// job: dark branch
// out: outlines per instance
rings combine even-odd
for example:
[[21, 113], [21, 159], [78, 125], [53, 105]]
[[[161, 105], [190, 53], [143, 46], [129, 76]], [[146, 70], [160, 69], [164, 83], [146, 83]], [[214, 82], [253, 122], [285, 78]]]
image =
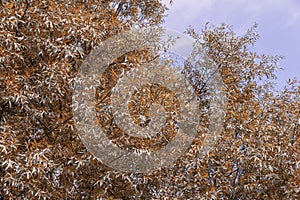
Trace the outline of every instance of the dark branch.
[[70, 117], [61, 123], [60, 123], [55, 127], [49, 131], [46, 132], [43, 136], [36, 140], [36, 142], [39, 142], [43, 139], [49, 135], [58, 128], [62, 125], [63, 125], [69, 121], [69, 120], [73, 118], [73, 116]]
[[18, 30], [20, 26], [21, 22], [24, 18], [24, 16], [25, 16], [27, 12], [29, 7], [29, 3], [28, 0], [24, 1], [26, 2], [26, 6], [24, 11], [22, 15], [18, 21], [15, 33], [16, 33], [16, 36], [20, 36], [17, 34], [19, 34]]
[[2, 119], [4, 112], [5, 107], [8, 105], [8, 101], [6, 102], [4, 104], [4, 101], [1, 107], [0, 116], [0, 124], [1, 126]]

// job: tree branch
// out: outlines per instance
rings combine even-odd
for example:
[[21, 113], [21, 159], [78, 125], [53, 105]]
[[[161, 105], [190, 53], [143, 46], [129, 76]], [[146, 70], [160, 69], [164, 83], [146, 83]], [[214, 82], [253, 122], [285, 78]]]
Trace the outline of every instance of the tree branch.
[[2, 119], [4, 112], [5, 107], [8, 105], [8, 101], [4, 102], [6, 103], [3, 102], [1, 107], [0, 116], [0, 124], [1, 126]]
[[71, 119], [74, 117], [72, 116], [70, 117], [61, 123], [60, 123], [55, 127], [49, 131], [46, 132], [43, 136], [36, 140], [36, 142], [39, 142], [43, 139], [49, 135], [59, 127], [62, 125], [63, 125]]
[[123, 9], [123, 4], [125, 3], [121, 2], [120, 2], [117, 9], [116, 8], [115, 16], [118, 16], [120, 14]]

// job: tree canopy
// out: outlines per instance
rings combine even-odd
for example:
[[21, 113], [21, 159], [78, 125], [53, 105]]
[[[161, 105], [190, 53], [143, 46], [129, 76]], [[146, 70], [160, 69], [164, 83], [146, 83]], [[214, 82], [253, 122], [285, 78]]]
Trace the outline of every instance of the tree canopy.
[[[259, 55], [251, 50], [258, 38], [255, 25], [248, 30], [245, 35], [239, 36], [227, 25], [214, 26], [207, 24], [200, 32], [190, 28], [186, 32], [194, 41], [194, 47], [191, 59], [186, 63], [182, 72], [192, 85], [200, 100], [200, 126], [191, 146], [172, 166], [156, 170], [149, 174], [120, 172], [106, 166], [89, 153], [79, 138], [74, 125], [72, 109], [72, 84], [81, 65], [92, 49], [107, 38], [134, 27], [158, 27], [162, 24], [166, 7], [157, 0], [121, 0], [117, 1], [93, 0], [41, 1], [26, 0], [22, 1], [1, 1], [0, 8], [0, 175], [0, 199], [164, 199], [279, 199], [296, 199], [300, 196], [300, 87], [297, 80], [290, 80], [282, 92], [274, 92], [274, 82], [280, 56]], [[201, 147], [210, 122], [210, 114], [205, 108], [209, 107], [210, 92], [206, 82], [210, 77], [200, 67], [209, 63], [214, 63], [225, 87], [226, 105], [223, 129], [209, 154], [202, 155]], [[95, 98], [110, 100], [106, 95], [122, 74], [122, 70], [129, 70], [136, 64], [154, 61], [146, 50], [137, 50], [115, 59], [101, 79], [109, 81], [98, 87], [104, 91]], [[118, 138], [116, 131], [112, 137]]]

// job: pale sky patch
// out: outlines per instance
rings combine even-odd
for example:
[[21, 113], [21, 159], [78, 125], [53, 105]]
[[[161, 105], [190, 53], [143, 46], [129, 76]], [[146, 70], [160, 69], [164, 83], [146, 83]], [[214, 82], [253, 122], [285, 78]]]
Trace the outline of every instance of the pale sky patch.
[[[171, 9], [167, 12], [169, 16], [166, 19], [165, 27], [182, 32], [190, 25], [199, 31], [207, 21], [211, 24], [218, 25], [223, 22], [229, 25], [233, 25], [233, 29], [239, 34], [242, 34], [256, 22], [258, 23], [258, 31], [261, 37], [256, 44], [255, 51], [272, 55], [282, 55], [287, 58], [279, 63], [286, 70], [278, 73], [278, 83], [281, 87], [288, 78], [296, 77], [300, 78], [300, 66], [299, 62], [300, 54], [300, 1], [296, 0], [174, 0], [174, 4], [171, 6], [167, 6]], [[161, 0], [167, 5], [169, 5], [169, 0]]]

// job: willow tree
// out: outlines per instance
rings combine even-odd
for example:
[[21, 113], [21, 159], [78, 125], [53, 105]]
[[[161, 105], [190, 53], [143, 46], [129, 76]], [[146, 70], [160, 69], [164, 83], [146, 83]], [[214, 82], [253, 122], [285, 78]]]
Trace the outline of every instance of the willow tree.
[[[199, 98], [200, 120], [199, 130], [191, 146], [172, 166], [154, 170], [151, 174], [119, 172], [106, 166], [87, 151], [78, 136], [72, 117], [71, 101], [73, 92], [71, 85], [83, 61], [93, 48], [102, 41], [132, 27], [155, 26], [162, 22], [165, 8], [157, 1], [124, 0], [112, 2], [108, 1], [31, 1], [2, 1], [0, 15], [1, 19], [0, 26], [1, 55], [0, 60], [0, 134], [0, 197], [6, 199], [162, 199], [267, 199], [271, 198], [294, 199], [299, 198], [299, 173], [300, 141], [299, 137], [300, 88], [295, 81], [291, 81], [282, 92], [275, 93], [272, 87], [279, 57], [275, 56], [260, 55], [250, 50], [258, 38], [254, 25], [243, 37], [235, 34], [231, 27], [224, 25], [217, 27], [208, 25], [199, 33], [192, 29], [186, 31], [194, 40], [194, 48], [192, 56], [186, 63], [182, 72], [192, 85]], [[225, 88], [226, 105], [223, 128], [209, 154], [203, 155], [202, 150], [203, 135], [207, 133], [211, 118], [207, 110], [211, 95], [208, 80], [214, 78], [207, 75], [202, 67], [208, 64], [214, 64]], [[108, 90], [122, 74], [122, 70], [130, 70], [132, 66], [139, 63], [152, 61], [144, 51], [133, 51], [115, 60], [101, 79], [110, 80], [99, 87]], [[102, 99], [101, 94], [97, 98]]]
[[[192, 29], [187, 31], [195, 40], [195, 52], [205, 51], [207, 60], [216, 64], [226, 90], [226, 115], [224, 121], [224, 128], [214, 148], [206, 158], [198, 162], [193, 156], [185, 165], [190, 167], [186, 168], [186, 177], [200, 177], [196, 179], [188, 178], [191, 184], [187, 184], [185, 188], [192, 187], [189, 193], [182, 192], [187, 196], [193, 196], [196, 192], [201, 198], [208, 199], [270, 199], [274, 198], [289, 199], [299, 199], [299, 184], [300, 178], [299, 174], [300, 140], [300, 123], [299, 119], [300, 109], [300, 84], [296, 79], [290, 79], [282, 91], [276, 90], [276, 73], [280, 68], [277, 63], [283, 56], [260, 55], [255, 52], [250, 51], [259, 37], [256, 31], [256, 24], [252, 27], [242, 36], [237, 35], [230, 26], [223, 24], [218, 27], [206, 25], [203, 30], [199, 33]], [[200, 77], [199, 82], [195, 84], [199, 89], [203, 88], [202, 74], [196, 67], [198, 62], [194, 62], [194, 64], [186, 68], [188, 75]]]
[[1, 1], [0, 8], [0, 107], [0, 153], [0, 197], [6, 199], [30, 199], [37, 198], [60, 199], [80, 199], [84, 198], [95, 199], [107, 193], [107, 189], [95, 184], [105, 172], [105, 168], [86, 152], [78, 137], [74, 132], [71, 109], [72, 92], [70, 87], [78, 69], [88, 53], [103, 40], [122, 31], [135, 27], [154, 26], [162, 22], [165, 8], [159, 1], [122, 0], [118, 1], [75, 0], [61, 1], [53, 1], [17, 0], [15, 1]]

